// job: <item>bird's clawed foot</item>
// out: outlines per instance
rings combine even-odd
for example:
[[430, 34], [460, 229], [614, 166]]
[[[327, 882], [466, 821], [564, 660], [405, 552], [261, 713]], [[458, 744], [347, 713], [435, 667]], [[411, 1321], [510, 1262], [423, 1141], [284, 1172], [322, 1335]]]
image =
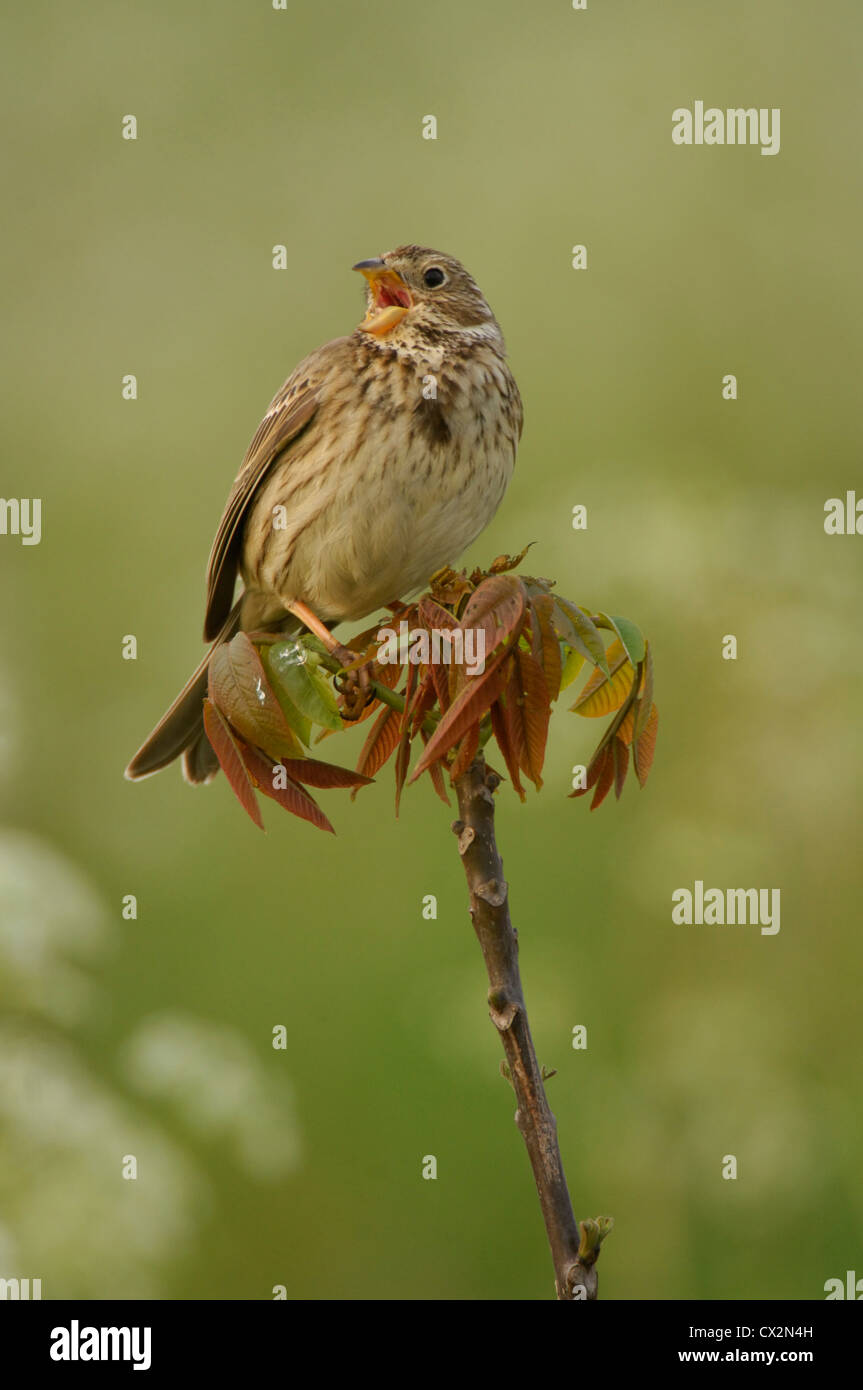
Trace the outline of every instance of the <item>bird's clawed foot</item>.
[[[351, 670], [345, 670], [334, 677], [334, 683], [342, 699], [341, 717], [347, 721], [354, 721], [360, 718], [373, 696], [372, 683], [372, 662], [368, 662]], [[333, 654], [347, 666], [358, 659], [356, 655], [348, 649], [340, 646], [338, 651]]]
[[342, 717], [350, 722], [359, 719], [372, 697], [372, 678], [370, 661], [357, 668], [356, 664], [360, 659], [359, 655], [337, 641], [326, 626], [307, 605], [298, 600], [285, 605], [314, 634], [322, 641], [328, 652], [346, 668], [354, 667], [339, 673], [333, 680], [342, 698]]

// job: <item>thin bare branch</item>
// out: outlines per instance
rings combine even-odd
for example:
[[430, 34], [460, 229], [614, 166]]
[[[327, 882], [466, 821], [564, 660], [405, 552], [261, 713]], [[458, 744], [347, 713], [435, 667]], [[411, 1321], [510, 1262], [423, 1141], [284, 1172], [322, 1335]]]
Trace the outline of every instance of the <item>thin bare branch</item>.
[[506, 1056], [506, 1075], [511, 1082], [517, 1099], [516, 1122], [528, 1150], [553, 1261], [557, 1299], [596, 1299], [597, 1292], [596, 1262], [601, 1241], [611, 1226], [607, 1218], [578, 1224], [574, 1217], [559, 1148], [556, 1121], [548, 1102], [530, 1031], [518, 962], [518, 938], [509, 916], [508, 891], [494, 833], [494, 793], [499, 781], [480, 754], [455, 783], [461, 818], [453, 824], [469, 888], [471, 918], [483, 954], [489, 981], [489, 1014], [500, 1035]]

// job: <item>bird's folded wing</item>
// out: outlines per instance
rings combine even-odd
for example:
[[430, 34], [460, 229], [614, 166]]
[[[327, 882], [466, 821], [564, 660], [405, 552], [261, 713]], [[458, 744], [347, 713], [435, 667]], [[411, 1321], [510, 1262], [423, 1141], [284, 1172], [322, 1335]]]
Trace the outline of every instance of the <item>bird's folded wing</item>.
[[301, 364], [275, 398], [252, 440], [227, 502], [209, 558], [207, 576], [207, 603], [203, 640], [210, 641], [217, 635], [231, 609], [240, 555], [239, 550], [246, 511], [256, 491], [275, 461], [290, 443], [308, 426], [319, 404], [319, 377], [312, 380]]

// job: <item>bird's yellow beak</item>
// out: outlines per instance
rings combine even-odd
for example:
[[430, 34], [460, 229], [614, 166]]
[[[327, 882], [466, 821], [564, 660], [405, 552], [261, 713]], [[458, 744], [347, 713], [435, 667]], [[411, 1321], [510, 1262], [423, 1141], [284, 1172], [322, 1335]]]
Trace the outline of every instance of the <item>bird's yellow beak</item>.
[[364, 275], [370, 286], [372, 297], [366, 316], [359, 326], [364, 331], [381, 336], [391, 331], [405, 316], [413, 305], [413, 299], [405, 281], [399, 273], [388, 267], [382, 259], [377, 258], [356, 263], [352, 268]]

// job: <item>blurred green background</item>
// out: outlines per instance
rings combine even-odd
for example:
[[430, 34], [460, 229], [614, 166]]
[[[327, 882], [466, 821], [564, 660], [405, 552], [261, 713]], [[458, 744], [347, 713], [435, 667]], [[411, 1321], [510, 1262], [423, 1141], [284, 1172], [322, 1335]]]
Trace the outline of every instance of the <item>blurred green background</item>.
[[[554, 1286], [537, 1201], [485, 1003], [486, 983], [448, 816], [425, 782], [410, 789], [394, 821], [390, 770], [358, 799], [323, 793], [337, 838], [266, 808], [267, 835], [248, 823], [223, 782], [193, 791], [173, 769], [139, 786], [123, 782], [122, 768], [199, 657], [205, 558], [238, 463], [270, 397], [303, 354], [359, 322], [362, 295], [352, 262], [414, 240], [459, 256], [479, 280], [505, 331], [527, 418], [516, 476], [495, 521], [466, 559], [477, 564], [535, 541], [526, 570], [556, 578], [562, 594], [638, 621], [655, 645], [661, 728], [652, 782], [595, 813], [568, 797], [572, 764], [588, 760], [600, 726], [558, 709], [541, 796], [499, 792], [498, 826], [539, 1060], [559, 1071], [549, 1086], [576, 1213], [617, 1218], [600, 1265], [602, 1298], [823, 1298], [823, 1281], [861, 1266], [863, 1128], [860, 1104], [860, 539], [823, 534], [824, 501], [861, 489], [858, 6], [724, 3], [458, 4], [184, 3], [104, 3], [34, 4], [5, 16], [3, 495], [44, 499], [41, 545], [0, 536], [0, 778], [5, 804], [0, 844], [0, 1276], [41, 1277], [44, 1297], [269, 1298], [278, 1283], [294, 1298], [550, 1298]], [[781, 108], [781, 152], [672, 145], [671, 110], [693, 103]], [[673, 926], [670, 893], [700, 878], [708, 885], [781, 888], [782, 930]], [[588, 245], [588, 270], [570, 269], [573, 244]], [[738, 636], [738, 661], [720, 659], [724, 634]], [[121, 660], [123, 635], [137, 635], [139, 660]], [[138, 401], [120, 398], [124, 374], [138, 376]], [[739, 400], [722, 401], [724, 374], [738, 376]], [[272, 270], [274, 244], [288, 246], [290, 269]], [[570, 527], [574, 504], [588, 506], [588, 531]], [[121, 1179], [123, 1155], [137, 1156], [138, 1181]], [[121, 899], [137, 894], [138, 920], [123, 921]], [[423, 895], [438, 895], [437, 921], [422, 919]], [[420, 1177], [425, 1154], [438, 1157], [438, 1181]], [[420, 138], [424, 115], [437, 116], [438, 140]], [[588, 1026], [587, 1052], [570, 1047], [577, 1023]], [[137, 142], [120, 138], [126, 113], [138, 119]], [[727, 1153], [738, 1157], [738, 1181], [720, 1177]], [[288, 1050], [272, 1050], [274, 1025], [287, 1026]]]

